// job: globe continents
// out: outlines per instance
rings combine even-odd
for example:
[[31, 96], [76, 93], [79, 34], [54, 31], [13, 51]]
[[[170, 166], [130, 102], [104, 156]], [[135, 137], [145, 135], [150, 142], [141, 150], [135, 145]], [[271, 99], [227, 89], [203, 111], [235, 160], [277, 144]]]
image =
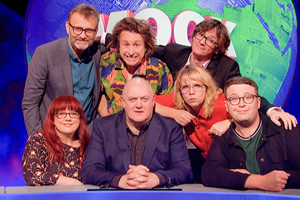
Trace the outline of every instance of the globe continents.
[[[112, 12], [116, 15], [116, 11], [125, 10], [130, 10], [129, 15], [139, 17], [141, 12], [147, 8], [155, 8], [166, 14], [170, 22], [177, 23], [182, 23], [175, 20], [184, 11], [188, 10], [196, 13], [196, 24], [204, 17], [212, 17], [217, 18], [223, 22], [229, 28], [230, 35], [232, 42], [228, 52], [228, 56], [234, 57], [239, 64], [242, 75], [251, 78], [256, 81], [259, 86], [259, 93], [277, 106], [283, 105], [292, 83], [296, 66], [297, 44], [297, 26], [295, 9], [291, 0], [287, 0], [282, 3], [273, 0], [255, 1], [237, 1], [212, 0], [208, 1], [204, 0], [193, 1], [171, 0], [157, 0], [152, 2], [151, 0], [113, 1], [98, 0], [92, 1], [81, 1], [81, 2], [94, 5], [98, 9], [100, 14], [107, 14], [101, 16], [101, 22], [99, 28], [104, 31], [112, 28], [107, 22], [113, 18], [110, 14]], [[41, 0], [32, 0], [28, 7], [25, 25], [25, 50], [27, 62], [29, 62], [37, 46], [64, 36], [65, 38], [66, 34], [64, 23], [66, 21], [69, 10], [79, 2], [69, 0], [64, 2], [56, 0], [51, 1]], [[187, 27], [185, 36], [188, 37], [191, 28], [194, 25]], [[170, 25], [170, 30], [174, 37], [175, 27]], [[154, 25], [156, 22], [150, 20]], [[123, 17], [120, 13], [118, 17]], [[158, 32], [161, 27], [157, 27]], [[181, 40], [175, 41], [180, 43]]]

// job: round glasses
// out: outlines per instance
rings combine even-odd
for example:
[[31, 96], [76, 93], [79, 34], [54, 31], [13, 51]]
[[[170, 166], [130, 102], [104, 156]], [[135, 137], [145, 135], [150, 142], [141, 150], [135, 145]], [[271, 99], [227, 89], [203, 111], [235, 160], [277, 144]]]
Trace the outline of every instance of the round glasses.
[[219, 44], [212, 39], [213, 38], [207, 37], [202, 33], [197, 33], [195, 36], [196, 39], [200, 41], [204, 38], [205, 40], [205, 44], [212, 48], [216, 45]]
[[80, 27], [77, 27], [70, 24], [72, 23], [68, 22], [72, 29], [73, 29], [73, 33], [76, 35], [79, 35], [83, 32], [85, 32], [86, 36], [90, 37], [94, 36], [94, 35], [96, 31], [96, 29], [91, 29], [87, 28], [89, 29], [84, 29]]
[[248, 95], [243, 96], [245, 97], [231, 97], [227, 99], [231, 105], [237, 105], [239, 104], [241, 99], [245, 102], [243, 103], [250, 104], [254, 101], [255, 96], [256, 97], [257, 97], [259, 96], [255, 95], [248, 94]]
[[181, 93], [184, 94], [185, 94], [189, 92], [191, 87], [192, 87], [195, 92], [199, 92], [202, 91], [205, 86], [206, 85], [196, 84], [192, 86], [190, 86], [186, 85], [181, 87]]
[[81, 115], [77, 112], [72, 112], [68, 113], [64, 112], [60, 112], [55, 114], [58, 119], [63, 119], [67, 117], [68, 114], [70, 118], [79, 118], [80, 116]]

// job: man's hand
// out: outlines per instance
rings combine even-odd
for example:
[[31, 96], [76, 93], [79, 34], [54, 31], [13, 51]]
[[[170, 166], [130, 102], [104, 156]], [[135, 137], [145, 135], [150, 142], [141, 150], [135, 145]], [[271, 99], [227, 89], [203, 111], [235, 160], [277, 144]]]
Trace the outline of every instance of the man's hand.
[[105, 96], [106, 95], [102, 95], [100, 99], [100, 101], [97, 109], [100, 116], [103, 117], [110, 115], [112, 114], [110, 113], [109, 113], [107, 105], [107, 100]]
[[258, 189], [275, 192], [279, 192], [283, 190], [284, 189], [287, 182], [288, 178], [290, 175], [284, 171], [279, 171], [275, 170], [265, 175], [257, 175], [251, 174], [248, 178], [245, 183], [245, 188], [252, 189]]
[[279, 119], [281, 119], [283, 121], [285, 129], [288, 130], [286, 129], [292, 130], [292, 128], [297, 126], [298, 123], [296, 118], [292, 115], [288, 113], [283, 111], [282, 109], [278, 108], [273, 109], [271, 108], [272, 109], [269, 114], [269, 116], [273, 123], [279, 126], [281, 126], [281, 122], [280, 124]]
[[118, 186], [119, 187], [123, 189], [136, 189], [136, 185], [140, 184], [137, 182], [130, 181], [132, 182], [128, 184], [128, 175], [126, 174], [124, 175], [123, 175], [119, 181]]
[[209, 132], [218, 136], [222, 136], [228, 129], [231, 123], [228, 119], [226, 120], [224, 120], [216, 123], [212, 125], [212, 127], [208, 130]]
[[119, 182], [119, 187], [125, 189], [151, 189], [159, 185], [159, 179], [157, 175], [151, 172], [150, 171], [146, 166], [140, 165], [136, 166], [132, 165], [129, 165], [129, 169], [127, 172], [127, 174], [122, 176]]

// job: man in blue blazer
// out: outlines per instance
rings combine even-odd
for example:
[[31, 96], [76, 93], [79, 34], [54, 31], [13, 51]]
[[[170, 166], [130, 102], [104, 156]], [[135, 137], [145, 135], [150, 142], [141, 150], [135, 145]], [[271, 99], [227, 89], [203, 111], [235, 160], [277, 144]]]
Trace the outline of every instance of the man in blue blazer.
[[158, 114], [153, 112], [155, 103], [154, 102], [152, 88], [148, 82], [140, 78], [136, 77], [126, 83], [122, 94], [123, 110], [116, 114], [95, 120], [92, 137], [86, 154], [82, 172], [83, 182], [86, 184], [98, 185], [102, 187], [113, 187], [125, 189], [150, 189], [156, 187], [171, 186], [186, 183], [192, 176], [190, 163], [183, 136], [182, 129], [174, 120], [162, 117]]
[[100, 93], [100, 81], [99, 74], [101, 51], [105, 51], [104, 45], [98, 48], [99, 44], [93, 44], [98, 29], [99, 13], [95, 7], [84, 4], [80, 4], [71, 9], [68, 20], [65, 24], [68, 37], [56, 40], [52, 42], [37, 47], [28, 67], [28, 73], [25, 85], [24, 94], [22, 105], [26, 128], [29, 136], [40, 129], [50, 104], [55, 98], [63, 94], [73, 95], [82, 103], [87, 119], [87, 123], [90, 124], [96, 116]]

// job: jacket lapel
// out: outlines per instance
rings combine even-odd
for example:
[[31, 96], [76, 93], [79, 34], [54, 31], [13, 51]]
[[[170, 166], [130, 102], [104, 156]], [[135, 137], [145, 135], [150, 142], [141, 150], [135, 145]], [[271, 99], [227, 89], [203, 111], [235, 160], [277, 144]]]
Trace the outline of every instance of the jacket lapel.
[[121, 118], [119, 125], [116, 130], [116, 132], [117, 140], [120, 151], [119, 153], [123, 155], [122, 156], [124, 167], [126, 171], [129, 169], [129, 165], [131, 161], [130, 151], [129, 144], [125, 122], [125, 114], [124, 110], [119, 112], [122, 115]]
[[159, 119], [158, 119], [156, 114], [154, 113], [153, 117], [150, 123], [150, 125], [148, 131], [146, 142], [145, 150], [144, 152], [142, 164], [145, 166], [149, 166], [150, 164], [155, 151], [161, 134], [161, 127]]
[[[66, 37], [62, 43], [61, 49], [63, 53], [62, 54], [57, 56], [63, 56], [63, 58], [61, 64], [63, 73], [65, 78], [66, 86], [67, 90], [69, 94], [73, 95], [73, 88], [72, 73], [70, 61], [70, 58], [68, 48], [68, 37]], [[69, 59], [66, 59], [67, 58]]]

